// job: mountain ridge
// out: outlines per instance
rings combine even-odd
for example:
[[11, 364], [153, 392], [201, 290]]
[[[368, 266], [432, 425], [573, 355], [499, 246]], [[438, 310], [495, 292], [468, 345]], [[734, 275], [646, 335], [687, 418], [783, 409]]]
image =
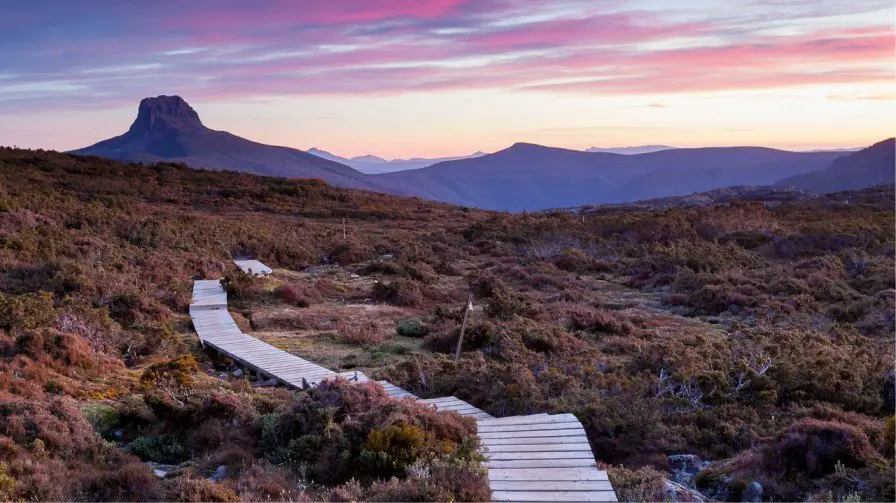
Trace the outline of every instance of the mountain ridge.
[[842, 153], [806, 153], [751, 146], [672, 149], [640, 154], [622, 154], [606, 152], [590, 152], [518, 142], [506, 148], [477, 158], [442, 162], [420, 169], [377, 175], [393, 187], [401, 187], [407, 193], [430, 199], [495, 210], [523, 211], [588, 204], [613, 203], [688, 194], [733, 185], [770, 185], [784, 177], [823, 169]]
[[848, 190], [854, 190], [872, 186], [894, 183], [896, 178], [896, 139], [892, 137], [834, 160], [830, 166], [823, 170], [787, 178], [781, 180], [775, 185], [782, 186], [790, 186], [817, 193], [824, 194]]
[[370, 154], [348, 158], [340, 156], [313, 146], [308, 152], [323, 158], [344, 164], [366, 174], [377, 174], [423, 168], [440, 162], [477, 157], [486, 154], [480, 151], [467, 156], [455, 156], [435, 158], [426, 158], [416, 157], [404, 159], [398, 158], [389, 160], [382, 157]]
[[182, 162], [191, 167], [218, 170], [240, 171], [263, 175], [293, 178], [321, 178], [337, 186], [385, 191], [386, 189], [350, 167], [303, 151], [287, 147], [262, 144], [222, 131], [213, 130], [203, 124], [197, 112], [180, 96], [160, 96], [141, 99], [136, 119], [124, 134], [69, 152], [74, 154], [93, 155], [126, 161], [149, 162]]

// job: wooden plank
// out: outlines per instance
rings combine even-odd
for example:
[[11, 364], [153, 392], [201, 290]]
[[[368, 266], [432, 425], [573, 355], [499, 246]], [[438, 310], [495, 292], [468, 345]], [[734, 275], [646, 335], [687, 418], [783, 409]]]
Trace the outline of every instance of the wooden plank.
[[506, 481], [498, 480], [490, 481], [490, 486], [493, 491], [584, 491], [604, 491], [613, 490], [609, 480], [604, 479], [602, 480], [581, 480], [559, 481], [533, 481], [529, 480], [523, 481]]
[[251, 259], [237, 259], [233, 262], [245, 272], [257, 275], [271, 274], [273, 272], [271, 268], [257, 260]]
[[515, 416], [489, 419], [480, 422], [482, 426], [519, 425], [543, 424], [550, 423], [559, 423], [570, 422], [570, 419], [575, 419], [575, 415], [571, 418], [566, 414], [552, 415], [544, 413], [526, 416]]
[[573, 451], [517, 452], [490, 451], [486, 455], [487, 459], [491, 461], [520, 460], [537, 460], [560, 459], [589, 459], [593, 460], [594, 456], [590, 450], [586, 451], [577, 450]]
[[524, 416], [515, 416], [499, 418], [493, 418], [481, 421], [481, 423], [486, 425], [507, 424], [530, 424], [535, 421], [550, 417], [550, 414], [543, 413], [539, 414]]
[[467, 403], [463, 402], [463, 403], [447, 405], [435, 405], [434, 407], [438, 410], [465, 410], [472, 409], [479, 410], [479, 409]]
[[424, 404], [430, 406], [438, 410], [460, 410], [465, 409], [476, 408], [470, 404], [464, 403], [458, 403], [456, 404], [444, 405]]
[[486, 465], [490, 470], [494, 468], [563, 468], [586, 467], [596, 467], [596, 463], [593, 458], [590, 459], [567, 459], [527, 460], [506, 460], [486, 461]]
[[591, 447], [587, 441], [572, 443], [556, 443], [556, 442], [537, 444], [531, 444], [487, 445], [488, 453], [507, 452], [565, 452], [582, 451], [591, 452]]
[[491, 468], [488, 473], [489, 479], [493, 481], [605, 481], [609, 480], [606, 472], [598, 470], [595, 468], [557, 468], [550, 470], [518, 468], [514, 469], [509, 469]]
[[492, 491], [492, 501], [520, 501], [543, 502], [598, 502], [617, 501], [614, 493], [611, 489], [606, 491]]
[[582, 435], [578, 436], [552, 437], [516, 437], [483, 439], [483, 443], [489, 446], [496, 446], [526, 444], [570, 444], [587, 443], [587, 439], [583, 433]]
[[432, 404], [436, 405], [441, 404], [447, 404], [460, 402], [461, 403], [468, 403], [453, 396], [444, 397], [425, 399], [418, 400], [422, 403]]
[[334, 373], [326, 370], [322, 372], [306, 372], [302, 373], [274, 374], [277, 377], [291, 382], [294, 381], [300, 384], [303, 377], [305, 379], [309, 382], [314, 379], [322, 379], [324, 378], [335, 377]]
[[483, 432], [515, 432], [540, 431], [561, 430], [576, 427], [581, 428], [581, 424], [577, 421], [554, 423], [536, 423], [529, 425], [498, 425], [494, 426], [482, 425], [478, 425], [478, 431]]
[[523, 438], [546, 437], [559, 437], [580, 436], [585, 437], [584, 431], [581, 427], [575, 428], [557, 430], [506, 432], [479, 432], [478, 435], [483, 439], [506, 438]]
[[313, 372], [324, 371], [333, 374], [333, 372], [318, 366], [309, 366], [301, 364], [301, 362], [297, 362], [280, 360], [270, 360], [266, 363], [255, 360], [257, 364], [263, 365], [268, 369], [272, 371], [278, 371], [285, 372], [294, 371], [298, 372], [300, 371]]

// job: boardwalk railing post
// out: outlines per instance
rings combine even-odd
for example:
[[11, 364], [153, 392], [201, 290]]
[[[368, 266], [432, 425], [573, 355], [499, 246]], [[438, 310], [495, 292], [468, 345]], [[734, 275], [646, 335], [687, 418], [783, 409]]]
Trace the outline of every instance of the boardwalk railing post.
[[457, 362], [460, 356], [465, 329], [467, 324], [468, 318], [469, 313], [473, 306], [472, 303], [472, 294], [470, 294], [464, 315], [462, 324], [457, 344], [454, 361]]

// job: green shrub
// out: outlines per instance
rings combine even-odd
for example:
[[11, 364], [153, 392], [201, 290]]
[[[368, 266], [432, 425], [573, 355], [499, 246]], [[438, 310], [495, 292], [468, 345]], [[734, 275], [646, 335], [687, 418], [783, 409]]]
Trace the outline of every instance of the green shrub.
[[425, 336], [428, 332], [428, 327], [418, 318], [406, 318], [397, 321], [396, 326], [396, 332], [399, 336], [420, 338]]
[[158, 436], [142, 436], [137, 438], [130, 443], [128, 447], [133, 453], [145, 461], [151, 461], [169, 464], [177, 464], [189, 458], [189, 453], [182, 440], [174, 435], [166, 434]]

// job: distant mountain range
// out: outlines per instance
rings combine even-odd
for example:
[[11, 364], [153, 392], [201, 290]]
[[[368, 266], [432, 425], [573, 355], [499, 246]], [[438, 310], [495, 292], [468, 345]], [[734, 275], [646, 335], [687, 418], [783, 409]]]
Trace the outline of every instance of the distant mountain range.
[[810, 153], [792, 152], [760, 147], [723, 147], [663, 150], [649, 153], [627, 155], [599, 152], [584, 152], [523, 143], [518, 143], [504, 150], [476, 158], [443, 162], [423, 169], [376, 175], [388, 185], [425, 198], [490, 209], [518, 211], [601, 203], [615, 203], [687, 194], [735, 185], [770, 185], [784, 178], [823, 169], [843, 153]]
[[896, 183], [896, 139], [890, 138], [866, 148], [837, 159], [827, 168], [823, 170], [787, 178], [780, 181], [775, 185], [789, 187], [794, 187], [817, 193], [829, 193], [847, 190], [855, 190], [878, 185]]
[[668, 150], [676, 148], [671, 146], [663, 145], [645, 145], [643, 146], [633, 146], [609, 148], [591, 147], [585, 150], [587, 152], [595, 152], [612, 153], [629, 155], [655, 152], [664, 150]]
[[243, 171], [263, 175], [297, 178], [321, 178], [337, 186], [387, 191], [375, 181], [347, 166], [293, 148], [267, 145], [251, 141], [226, 132], [209, 129], [203, 125], [196, 111], [179, 96], [159, 96], [141, 100], [136, 118], [128, 131], [122, 135], [70, 152], [82, 155], [94, 155], [121, 160], [150, 163], [163, 161], [184, 163], [192, 167], [219, 170]]
[[367, 155], [350, 158], [345, 158], [317, 148], [311, 148], [307, 152], [320, 157], [347, 165], [363, 173], [370, 174], [377, 174], [421, 168], [445, 161], [478, 157], [486, 154], [482, 152], [478, 152], [467, 156], [433, 158], [422, 158], [400, 159], [387, 160], [383, 158], [373, 155]]
[[367, 189], [489, 209], [516, 211], [628, 202], [680, 196], [732, 186], [758, 186], [775, 185], [820, 193], [894, 182], [894, 139], [890, 139], [854, 153], [839, 151], [795, 152], [759, 147], [676, 148], [660, 145], [581, 151], [521, 143], [491, 154], [478, 153], [463, 158], [388, 160], [370, 155], [347, 159], [316, 148], [306, 152], [292, 148], [262, 144], [204, 126], [195, 111], [179, 96], [161, 96], [141, 100], [136, 119], [126, 133], [71, 153], [150, 163], [160, 161], [182, 162], [196, 168], [242, 171], [263, 175], [296, 178], [321, 178], [336, 186]]

